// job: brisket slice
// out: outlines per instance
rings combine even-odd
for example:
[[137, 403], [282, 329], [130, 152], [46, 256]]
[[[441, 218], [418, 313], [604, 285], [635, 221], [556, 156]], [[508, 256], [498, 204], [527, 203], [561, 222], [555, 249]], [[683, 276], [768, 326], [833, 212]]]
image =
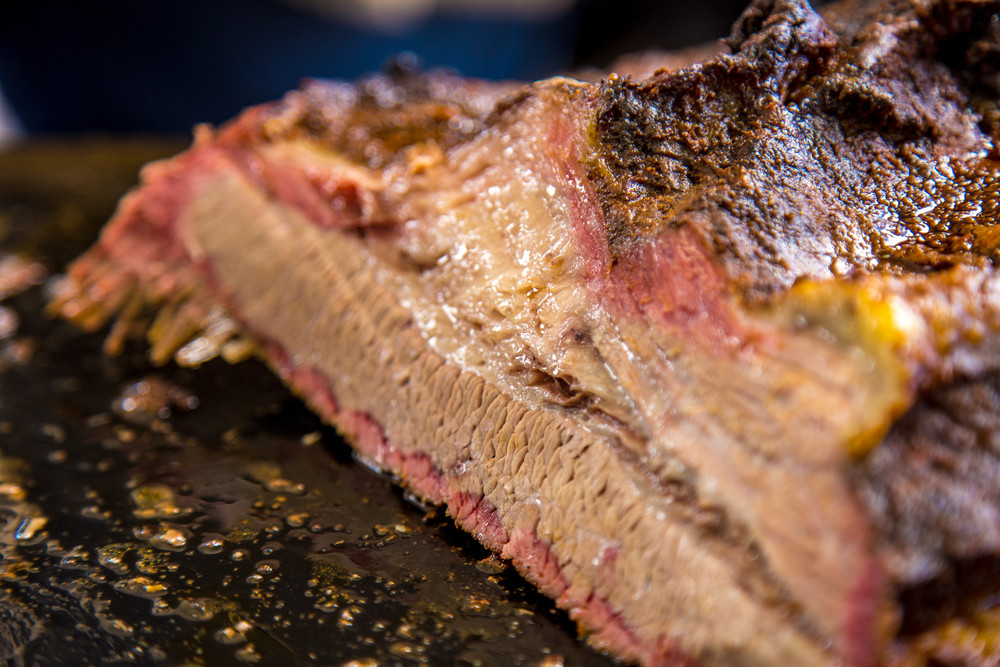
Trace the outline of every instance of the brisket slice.
[[726, 52], [640, 79], [614, 74], [595, 84], [560, 77], [521, 87], [395, 70], [351, 85], [311, 82], [279, 102], [253, 108], [219, 130], [200, 127], [190, 151], [144, 169], [142, 186], [125, 198], [97, 244], [72, 266], [53, 308], [86, 327], [116, 319], [106, 346], [113, 353], [126, 337], [148, 331], [153, 359], [196, 365], [216, 354], [235, 359], [252, 346], [317, 412], [340, 428], [367, 462], [390, 471], [419, 496], [445, 505], [460, 524], [506, 558], [577, 619], [597, 646], [641, 663], [871, 664], [933, 645], [929, 633], [991, 599], [1000, 557], [1000, 364], [996, 140], [1000, 132], [1000, 34], [997, 2], [848, 2], [817, 13], [799, 1], [765, 0], [751, 5], [735, 26]]

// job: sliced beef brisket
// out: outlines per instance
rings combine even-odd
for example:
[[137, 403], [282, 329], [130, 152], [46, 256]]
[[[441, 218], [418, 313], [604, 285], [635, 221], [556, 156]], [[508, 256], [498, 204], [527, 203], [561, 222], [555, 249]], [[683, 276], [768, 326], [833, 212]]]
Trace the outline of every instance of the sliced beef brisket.
[[[594, 84], [561, 77], [521, 87], [398, 71], [351, 85], [313, 82], [279, 102], [251, 109], [218, 131], [201, 127], [190, 151], [144, 170], [144, 184], [125, 199], [97, 245], [73, 265], [53, 309], [90, 328], [117, 317], [107, 343], [113, 352], [126, 336], [148, 330], [154, 360], [193, 364], [252, 345], [309, 404], [353, 441], [362, 457], [394, 473], [419, 496], [446, 505], [459, 523], [508, 559], [578, 619], [599, 647], [649, 665], [692, 659], [721, 664], [868, 664], [926, 650], [928, 633], [958, 614], [977, 614], [999, 587], [971, 575], [1000, 560], [997, 374], [1000, 370], [1000, 284], [995, 268], [997, 74], [999, 2], [848, 2], [817, 13], [801, 2], [777, 0], [752, 4], [734, 28], [728, 52], [641, 79], [614, 75]], [[935, 616], [921, 607], [960, 589], [967, 605]]]

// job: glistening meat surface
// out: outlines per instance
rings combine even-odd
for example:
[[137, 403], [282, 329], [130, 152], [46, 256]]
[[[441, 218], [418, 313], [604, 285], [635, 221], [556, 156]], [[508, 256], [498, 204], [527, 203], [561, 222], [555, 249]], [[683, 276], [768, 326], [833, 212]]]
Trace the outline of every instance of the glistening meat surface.
[[[73, 266], [54, 309], [88, 327], [117, 316], [107, 347], [148, 328], [155, 360], [196, 364], [215, 354], [237, 356], [251, 343], [292, 388], [355, 443], [360, 455], [450, 512], [483, 543], [503, 554], [581, 622], [597, 646], [642, 663], [872, 664], [910, 649], [898, 632], [921, 632], [948, 619], [920, 608], [930, 587], [954, 598], [986, 599], [992, 590], [959, 586], [965, 567], [991, 567], [1000, 550], [996, 519], [1000, 474], [996, 438], [1000, 292], [994, 268], [998, 111], [996, 3], [841, 4], [820, 15], [800, 2], [752, 4], [734, 28], [728, 52], [639, 80], [615, 75], [593, 84], [560, 77], [523, 87], [409, 73], [371, 77], [355, 86], [314, 82], [276, 103], [252, 109], [217, 131], [201, 128], [187, 153], [145, 169], [143, 185], [125, 199], [97, 245]], [[943, 437], [949, 420], [961, 425], [959, 436]]]

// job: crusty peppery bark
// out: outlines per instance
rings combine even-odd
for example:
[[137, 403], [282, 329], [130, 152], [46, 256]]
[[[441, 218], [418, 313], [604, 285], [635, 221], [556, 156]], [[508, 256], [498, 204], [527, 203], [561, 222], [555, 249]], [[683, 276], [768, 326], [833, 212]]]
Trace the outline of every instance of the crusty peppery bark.
[[190, 151], [144, 170], [144, 184], [124, 200], [96, 246], [73, 265], [53, 309], [87, 327], [117, 316], [107, 348], [148, 329], [154, 360], [197, 364], [218, 353], [236, 359], [253, 347], [317, 412], [340, 428], [363, 456], [430, 501], [444, 504], [460, 524], [513, 563], [582, 623], [597, 646], [641, 663], [872, 664], [928, 649], [928, 636], [955, 614], [976, 614], [998, 587], [979, 574], [1000, 564], [998, 405], [1000, 289], [993, 263], [1000, 237], [993, 232], [997, 186], [993, 146], [999, 127], [997, 2], [847, 3], [818, 14], [797, 1], [752, 4], [732, 31], [729, 53], [640, 80], [614, 75], [592, 84], [561, 77], [522, 87], [400, 72], [348, 85], [313, 82], [276, 103], [251, 109], [218, 131], [201, 128]]

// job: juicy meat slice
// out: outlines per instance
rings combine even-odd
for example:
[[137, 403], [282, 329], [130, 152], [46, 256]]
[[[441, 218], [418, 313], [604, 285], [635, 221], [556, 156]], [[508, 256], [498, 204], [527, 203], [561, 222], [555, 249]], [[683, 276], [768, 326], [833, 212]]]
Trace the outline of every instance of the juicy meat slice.
[[[593, 84], [560, 77], [528, 86], [471, 82], [445, 74], [375, 76], [354, 86], [313, 82], [277, 103], [251, 109], [218, 131], [201, 128], [190, 151], [144, 170], [144, 185], [128, 196], [94, 248], [72, 266], [55, 310], [91, 328], [117, 315], [107, 349], [148, 328], [154, 360], [197, 364], [216, 354], [235, 359], [253, 346], [314, 409], [341, 429], [367, 461], [392, 472], [426, 500], [444, 504], [460, 524], [513, 563], [582, 623], [596, 645], [646, 665], [695, 660], [740, 664], [870, 664], [911, 649], [898, 633], [932, 626], [916, 592], [999, 556], [997, 447], [1000, 287], [992, 264], [1000, 237], [992, 232], [998, 164], [990, 156], [999, 129], [996, 3], [844, 3], [819, 15], [798, 1], [752, 4], [735, 27], [726, 53], [640, 79], [615, 75]], [[985, 600], [997, 590], [979, 586], [961, 593]], [[952, 518], [968, 512], [976, 518], [958, 527]], [[942, 435], [952, 421], [962, 427], [954, 438]]]

